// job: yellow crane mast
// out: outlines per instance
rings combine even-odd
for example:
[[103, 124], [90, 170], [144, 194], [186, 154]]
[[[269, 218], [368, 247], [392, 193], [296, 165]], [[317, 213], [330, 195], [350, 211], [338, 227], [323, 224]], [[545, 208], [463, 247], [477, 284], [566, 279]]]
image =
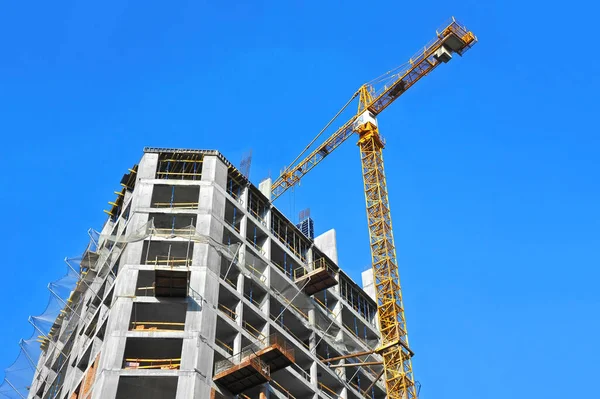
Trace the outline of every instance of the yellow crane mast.
[[325, 128], [283, 172], [271, 185], [273, 200], [299, 182], [301, 178], [354, 133], [358, 134], [362, 167], [372, 262], [381, 336], [381, 346], [375, 351], [381, 355], [383, 360], [383, 371], [388, 399], [412, 399], [417, 397], [411, 361], [413, 353], [409, 346], [392, 226], [382, 152], [385, 144], [379, 132], [376, 117], [395, 100], [422, 78], [442, 63], [450, 61], [453, 54], [462, 55], [477, 42], [476, 36], [453, 18], [443, 28], [436, 31], [436, 38], [427, 45], [405, 64], [360, 87], [334, 119], [338, 117], [346, 107], [358, 97], [358, 112], [306, 157], [298, 161], [333, 121], [329, 122]]

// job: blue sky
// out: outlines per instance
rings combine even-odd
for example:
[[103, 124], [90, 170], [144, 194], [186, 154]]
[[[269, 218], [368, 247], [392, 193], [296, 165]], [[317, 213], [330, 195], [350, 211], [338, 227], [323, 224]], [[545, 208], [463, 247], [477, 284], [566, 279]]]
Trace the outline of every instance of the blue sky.
[[[0, 232], [5, 277], [0, 280], [0, 308], [5, 328], [0, 330], [0, 369], [11, 364], [18, 351], [18, 339], [32, 334], [26, 317], [41, 313], [47, 300], [46, 284], [64, 274], [63, 257], [80, 255], [86, 243], [86, 229], [102, 227], [106, 202], [112, 200], [122, 174], [140, 158], [144, 146], [218, 149], [236, 165], [246, 151], [253, 149], [251, 178], [255, 183], [277, 172], [297, 154], [361, 84], [406, 61], [416, 50], [434, 37], [435, 29], [453, 14], [476, 33], [481, 42], [462, 58], [458, 57], [429, 75], [379, 116], [380, 129], [388, 141], [385, 157], [392, 210], [416, 378], [422, 383], [421, 398], [593, 397], [600, 343], [599, 245], [600, 213], [598, 107], [600, 57], [590, 39], [595, 36], [597, 6], [579, 1], [563, 2], [472, 1], [423, 3], [330, 1], [179, 2], [175, 6], [160, 2], [109, 1], [96, 4], [85, 2], [4, 2], [0, 14], [0, 126], [4, 143], [0, 184], [5, 226]], [[278, 201], [278, 206], [293, 219], [302, 208], [310, 207], [318, 233], [337, 228], [341, 266], [356, 278], [370, 262], [358, 149], [349, 141], [306, 177], [301, 186]]]

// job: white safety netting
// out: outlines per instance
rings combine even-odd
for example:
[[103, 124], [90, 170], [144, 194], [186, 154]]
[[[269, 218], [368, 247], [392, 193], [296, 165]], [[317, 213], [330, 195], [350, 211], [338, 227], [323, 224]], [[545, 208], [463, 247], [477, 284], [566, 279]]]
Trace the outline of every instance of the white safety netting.
[[29, 317], [29, 321], [33, 328], [31, 336], [27, 339], [20, 339], [19, 344], [19, 352], [13, 364], [4, 369], [4, 377], [0, 386], [0, 398], [10, 398], [20, 399], [27, 398], [37, 367], [38, 360], [42, 354], [42, 348], [46, 349], [51, 345], [56, 345], [51, 339], [52, 333], [58, 331], [61, 325], [71, 318], [73, 313], [68, 310], [74, 306], [70, 299], [80, 277], [76, 270], [67, 267], [65, 275], [47, 285], [50, 292], [46, 306], [40, 314]]

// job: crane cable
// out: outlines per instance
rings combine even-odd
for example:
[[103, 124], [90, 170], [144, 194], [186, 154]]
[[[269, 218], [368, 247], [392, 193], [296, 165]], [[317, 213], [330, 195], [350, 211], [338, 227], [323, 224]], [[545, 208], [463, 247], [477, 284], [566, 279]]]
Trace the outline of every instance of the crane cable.
[[280, 174], [283, 174], [289, 170], [296, 162], [314, 143], [329, 127], [339, 116], [350, 104], [358, 95], [359, 93], [357, 90], [353, 95], [347, 102], [340, 111], [339, 110], [336, 114], [304, 149], [290, 164], [290, 166], [284, 168], [283, 172]]

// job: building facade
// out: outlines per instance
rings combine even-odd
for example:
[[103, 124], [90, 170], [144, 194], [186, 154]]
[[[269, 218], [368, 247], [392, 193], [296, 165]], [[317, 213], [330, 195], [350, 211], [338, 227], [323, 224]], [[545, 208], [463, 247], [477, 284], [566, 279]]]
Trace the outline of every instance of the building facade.
[[270, 202], [270, 180], [254, 186], [217, 151], [146, 148], [141, 161], [124, 175], [104, 228], [80, 258], [80, 279], [47, 336], [42, 337], [42, 351], [29, 392], [29, 398], [159, 399], [220, 398], [385, 398], [385, 388], [380, 378], [381, 366], [362, 367], [348, 366], [349, 362], [376, 362], [381, 360], [375, 353], [354, 359], [336, 359], [345, 355], [374, 349], [379, 343], [375, 301], [338, 267], [335, 231], [331, 230], [313, 239], [306, 236]]

